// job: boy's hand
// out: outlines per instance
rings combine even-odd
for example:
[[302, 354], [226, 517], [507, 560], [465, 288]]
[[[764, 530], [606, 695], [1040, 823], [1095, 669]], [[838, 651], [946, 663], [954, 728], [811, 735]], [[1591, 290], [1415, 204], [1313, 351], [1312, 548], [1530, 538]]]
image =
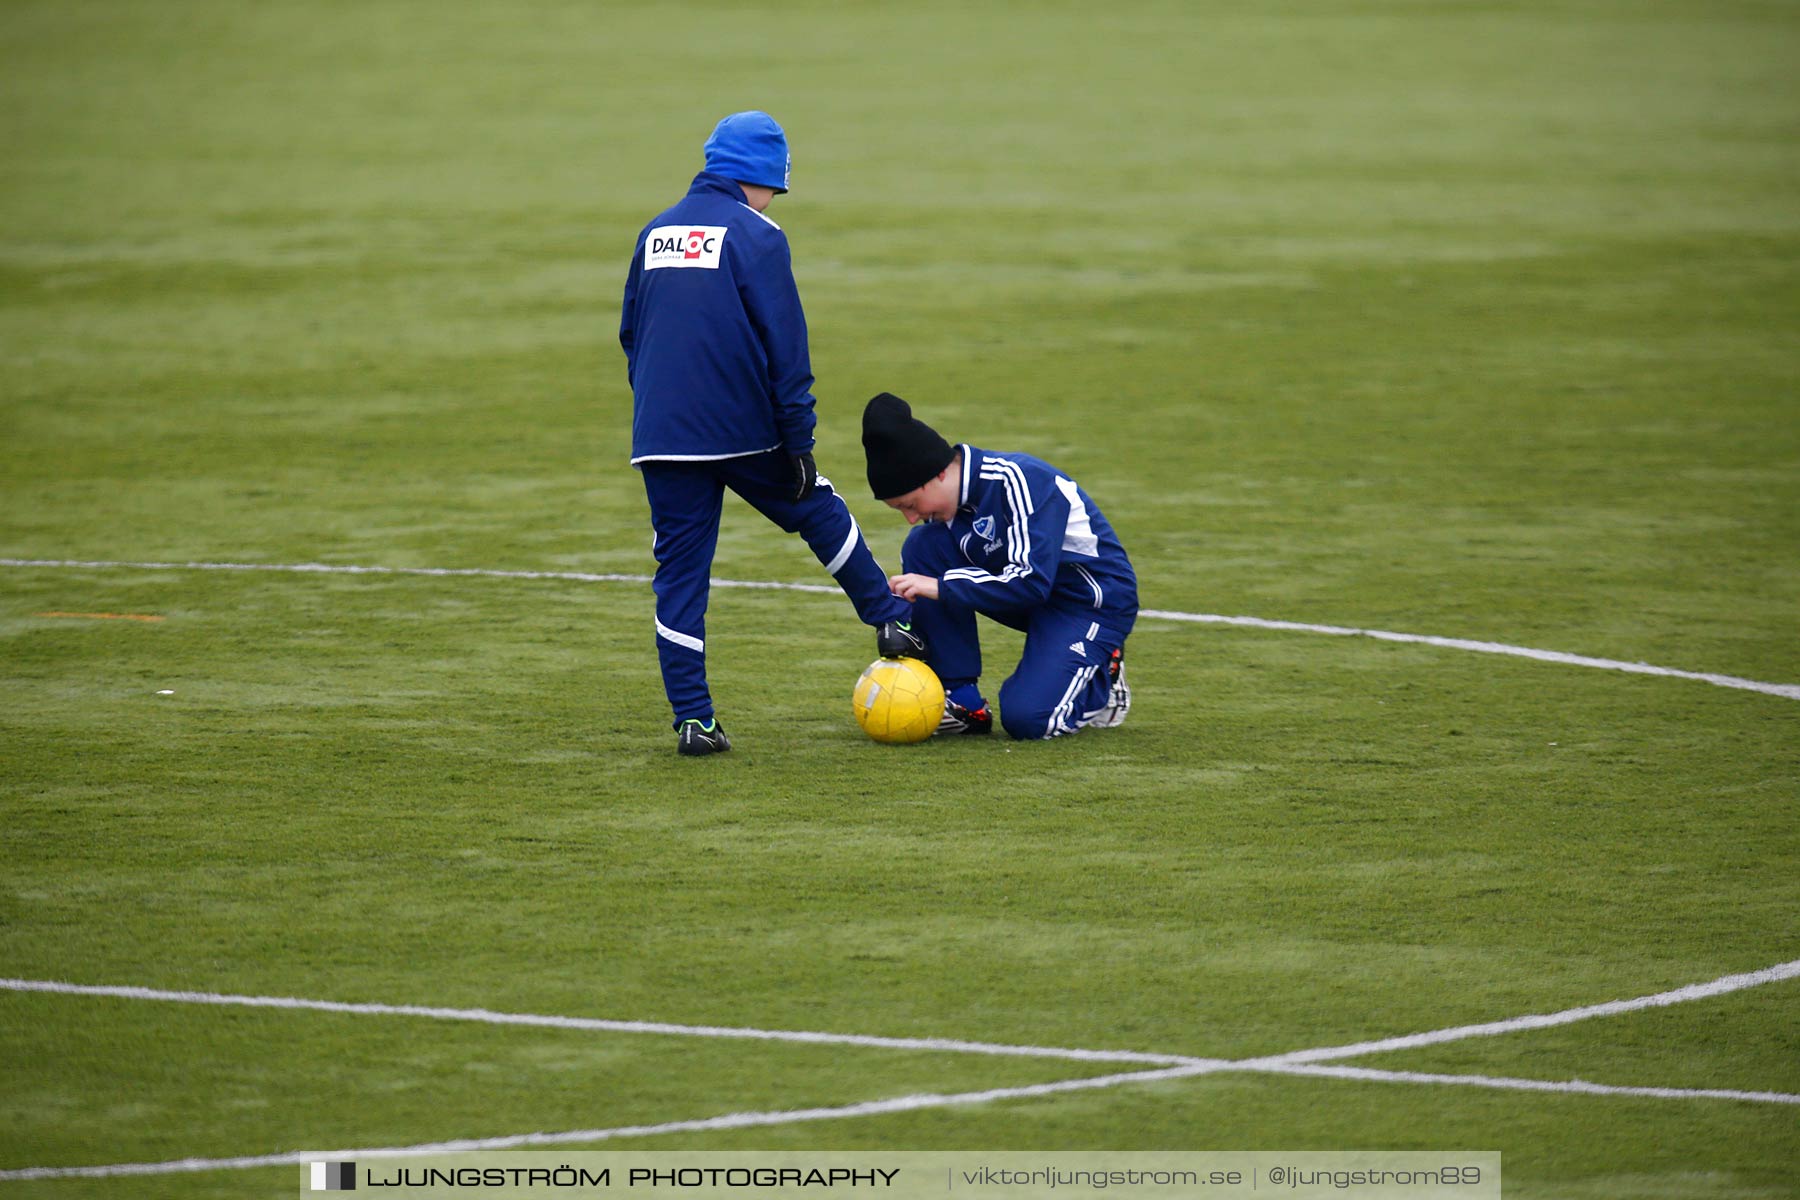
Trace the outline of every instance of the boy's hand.
[[915, 601], [921, 599], [937, 600], [939, 596], [939, 582], [937, 578], [918, 574], [907, 573], [892, 576], [889, 580], [890, 589], [893, 594], [907, 601]]

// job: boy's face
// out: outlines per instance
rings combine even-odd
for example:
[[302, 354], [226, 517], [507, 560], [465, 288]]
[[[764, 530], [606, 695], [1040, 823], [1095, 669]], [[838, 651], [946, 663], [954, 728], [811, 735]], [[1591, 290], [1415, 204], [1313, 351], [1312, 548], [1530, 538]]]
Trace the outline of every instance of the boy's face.
[[947, 523], [954, 518], [960, 502], [960, 475], [957, 464], [953, 463], [920, 487], [900, 496], [888, 499], [883, 502], [902, 514], [910, 526], [922, 521]]

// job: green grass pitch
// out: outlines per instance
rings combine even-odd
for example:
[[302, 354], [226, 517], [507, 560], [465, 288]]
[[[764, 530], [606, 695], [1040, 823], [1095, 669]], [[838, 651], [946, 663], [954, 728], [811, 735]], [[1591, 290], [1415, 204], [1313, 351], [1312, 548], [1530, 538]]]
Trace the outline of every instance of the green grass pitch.
[[[29, 562], [303, 565], [637, 576], [653, 568], [615, 322], [633, 234], [685, 188], [718, 116], [761, 106], [790, 130], [795, 187], [777, 202], [811, 323], [822, 465], [890, 565], [902, 528], [863, 488], [857, 416], [867, 395], [895, 390], [953, 439], [1039, 453], [1087, 485], [1133, 552], [1147, 608], [1486, 641], [1785, 686], [1800, 679], [1800, 8], [1781, 0], [1283, 0], [1246, 4], [243, 3], [8, 0], [0, 20], [0, 977], [96, 985], [1239, 1059], [1285, 1054], [1634, 998], [1800, 960], [1800, 702], [1791, 694], [1369, 638], [1145, 617], [1129, 645], [1136, 704], [1126, 726], [1046, 743], [870, 744], [850, 720], [849, 690], [874, 645], [838, 595], [716, 589], [708, 629], [716, 699], [738, 749], [719, 760], [678, 760], [654, 661], [649, 587], [628, 580], [19, 565]], [[0, 1172], [643, 1126], [1044, 1084], [1135, 1067], [895, 1048], [738, 1041], [0, 990]], [[1685, 1003], [1345, 1060], [1376, 1071], [1676, 1090], [1658, 1096], [1232, 1072], [743, 1130], [694, 1129], [594, 1144], [627, 1149], [1498, 1149], [1510, 1197], [1726, 1199], [1800, 1195], [1800, 1108], [1692, 1091], [1800, 1094], [1800, 978]], [[0, 1197], [289, 1195], [292, 1167], [0, 1182]], [[806, 549], [731, 501], [715, 574], [748, 582], [826, 583]]]

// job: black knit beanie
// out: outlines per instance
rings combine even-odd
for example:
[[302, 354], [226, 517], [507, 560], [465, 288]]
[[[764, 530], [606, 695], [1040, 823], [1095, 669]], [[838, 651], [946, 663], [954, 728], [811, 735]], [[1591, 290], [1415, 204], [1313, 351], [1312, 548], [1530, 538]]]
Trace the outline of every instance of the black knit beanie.
[[913, 417], [908, 402], [885, 391], [868, 401], [863, 417], [863, 443], [867, 460], [868, 480], [876, 499], [885, 500], [904, 495], [922, 486], [946, 468], [954, 458], [954, 452], [945, 439], [929, 426]]

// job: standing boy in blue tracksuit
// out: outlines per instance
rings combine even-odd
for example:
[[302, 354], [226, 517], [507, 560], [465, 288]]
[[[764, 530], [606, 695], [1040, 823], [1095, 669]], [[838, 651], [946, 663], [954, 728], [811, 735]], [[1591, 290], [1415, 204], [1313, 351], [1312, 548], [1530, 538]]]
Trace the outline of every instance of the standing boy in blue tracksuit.
[[619, 335], [634, 396], [631, 463], [642, 472], [655, 534], [656, 643], [681, 754], [706, 755], [731, 748], [716, 718], [706, 683], [704, 621], [724, 490], [730, 488], [786, 532], [799, 533], [851, 599], [861, 620], [878, 628], [878, 653], [921, 655], [926, 647], [910, 626], [912, 604], [894, 595], [844, 502], [815, 468], [813, 457], [815, 415], [807, 332], [785, 236], [763, 210], [788, 187], [790, 159], [784, 131], [768, 114], [749, 110], [722, 119], [704, 146], [705, 165], [682, 200], [653, 219], [639, 234], [625, 286]]
[[998, 692], [1001, 725], [1015, 739], [1036, 739], [1122, 724], [1130, 705], [1122, 652], [1138, 611], [1135, 571], [1109, 523], [1086, 492], [1051, 465], [1026, 454], [951, 445], [891, 393], [870, 399], [864, 413], [863, 439], [872, 491], [914, 526], [902, 547], [902, 573], [888, 581], [896, 595], [914, 601], [915, 624], [930, 646], [924, 656], [943, 682], [949, 699], [938, 733], [987, 734], [994, 719], [979, 686], [982, 665], [976, 613], [1026, 633], [1021, 662]]

